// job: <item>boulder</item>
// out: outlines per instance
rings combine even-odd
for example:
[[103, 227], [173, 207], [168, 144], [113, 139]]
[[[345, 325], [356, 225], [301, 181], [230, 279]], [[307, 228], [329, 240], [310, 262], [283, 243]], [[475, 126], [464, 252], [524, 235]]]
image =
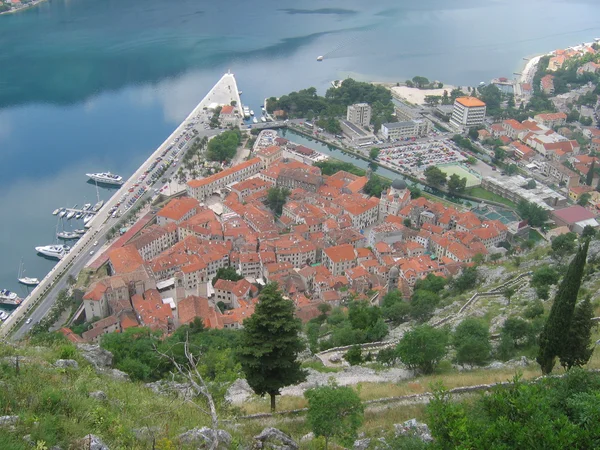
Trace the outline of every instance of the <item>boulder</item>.
[[[200, 428], [202, 429], [196, 428], [181, 434], [178, 438], [181, 443], [187, 445], [193, 444], [201, 446], [196, 448], [210, 448], [215, 439], [215, 430], [207, 427]], [[219, 443], [217, 448], [225, 450], [228, 449], [231, 443], [232, 437], [227, 431], [219, 429], [216, 435], [218, 438]]]
[[164, 380], [160, 380], [152, 383], [147, 383], [145, 386], [150, 389], [157, 394], [162, 395], [174, 395], [184, 400], [189, 400], [195, 397], [196, 393], [191, 384], [189, 383], [179, 383], [171, 381]]
[[81, 448], [85, 448], [87, 450], [110, 450], [108, 446], [102, 441], [100, 437], [92, 434], [87, 434], [81, 441]]
[[308, 442], [314, 440], [315, 436], [313, 432], [311, 432], [303, 436], [300, 440], [300, 442]]
[[290, 450], [297, 450], [299, 447], [297, 443], [289, 436], [276, 428], [271, 427], [267, 427], [258, 435], [254, 437], [254, 449]]
[[106, 375], [116, 380], [121, 381], [128, 381], [130, 376], [126, 373], [120, 370], [110, 368], [112, 369], [107, 369], [97, 370], [98, 373]]
[[89, 395], [90, 398], [94, 398], [98, 400], [103, 401], [107, 399], [107, 396], [105, 392], [101, 391], [93, 391], [95, 392], [90, 392]]
[[98, 345], [86, 344], [78, 344], [77, 348], [78, 347], [82, 353], [82, 356], [96, 368], [98, 369], [111, 368], [113, 361], [113, 357], [112, 353], [102, 348]]
[[36, 445], [35, 444], [35, 441], [32, 439], [31, 434], [24, 435], [22, 439], [28, 444], [32, 446]]
[[60, 368], [69, 368], [78, 369], [78, 362], [74, 360], [70, 359], [58, 359], [54, 364], [55, 367]]
[[353, 450], [367, 450], [369, 447], [371, 443], [371, 439], [367, 438], [363, 439], [359, 439], [355, 441], [354, 442], [353, 446]]
[[253, 395], [253, 391], [246, 380], [240, 378], [235, 381], [228, 389], [225, 395], [225, 399], [228, 403], [233, 404], [240, 404], [249, 399]]
[[433, 441], [428, 425], [424, 423], [419, 422], [415, 419], [411, 419], [401, 424], [394, 424], [395, 433], [396, 437], [403, 435], [416, 437], [424, 442], [429, 442]]
[[10, 427], [16, 425], [19, 419], [19, 416], [15, 415], [8, 415], [4, 416], [0, 416], [0, 427]]

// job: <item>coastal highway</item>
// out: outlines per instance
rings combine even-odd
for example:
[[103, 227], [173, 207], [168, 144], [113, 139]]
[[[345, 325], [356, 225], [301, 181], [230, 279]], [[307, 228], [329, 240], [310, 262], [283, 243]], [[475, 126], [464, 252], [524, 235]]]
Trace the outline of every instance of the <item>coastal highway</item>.
[[[89, 230], [57, 264], [23, 302], [0, 327], [0, 338], [6, 337], [9, 333], [14, 332], [11, 339], [15, 340], [23, 337], [35, 323], [42, 319], [56, 301], [58, 292], [66, 287], [67, 280], [70, 273], [75, 277], [91, 258], [90, 251], [98, 248], [106, 242], [106, 234], [118, 220], [112, 218], [108, 212], [119, 200], [125, 192], [129, 198], [129, 189], [135, 185], [140, 177], [152, 164], [175, 140], [189, 130], [189, 124], [198, 120], [201, 115], [206, 114], [204, 109], [214, 103], [222, 105], [235, 101], [241, 106], [236, 80], [233, 74], [227, 72], [216, 84], [182, 123], [177, 128], [138, 169], [105, 204], [95, 217], [91, 221]], [[218, 134], [220, 130], [210, 130], [200, 129], [198, 136]], [[25, 324], [25, 317], [31, 311], [31, 324]], [[177, 167], [172, 166], [164, 176], [170, 176]], [[163, 184], [159, 178], [153, 185]], [[40, 297], [44, 298], [37, 307]], [[93, 245], [98, 240], [98, 246]]]

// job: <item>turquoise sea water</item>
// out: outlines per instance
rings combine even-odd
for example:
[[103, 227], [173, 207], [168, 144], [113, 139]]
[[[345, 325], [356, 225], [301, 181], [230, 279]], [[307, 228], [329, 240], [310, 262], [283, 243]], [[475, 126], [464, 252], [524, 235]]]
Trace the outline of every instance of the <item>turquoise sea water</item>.
[[[86, 182], [85, 172], [110, 170], [127, 177], [190, 111], [225, 71], [231, 69], [236, 75], [245, 102], [257, 111], [266, 97], [313, 85], [323, 92], [332, 80], [351, 76], [366, 80], [400, 81], [418, 74], [456, 84], [474, 84], [498, 76], [509, 76], [523, 64], [522, 57], [600, 37], [600, 3], [592, 0], [494, 0], [490, 1], [456, 0], [377, 0], [373, 2], [350, 0], [254, 0], [171, 0], [51, 0], [30, 11], [0, 17], [0, 164], [2, 187], [0, 198], [0, 286], [27, 294], [15, 281], [19, 262], [23, 257], [29, 276], [43, 277], [53, 263], [37, 256], [32, 247], [52, 243], [57, 220], [50, 212], [57, 207], [96, 201], [96, 188]], [[321, 64], [314, 61], [319, 54], [327, 57]], [[109, 191], [100, 191], [101, 197], [109, 196]]]

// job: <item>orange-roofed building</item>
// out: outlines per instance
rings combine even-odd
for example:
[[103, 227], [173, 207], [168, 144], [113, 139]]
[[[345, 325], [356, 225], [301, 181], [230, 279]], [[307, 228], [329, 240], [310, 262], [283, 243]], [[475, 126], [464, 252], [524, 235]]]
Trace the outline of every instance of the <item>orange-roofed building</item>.
[[283, 154], [283, 151], [281, 147], [277, 145], [269, 146], [265, 148], [258, 150], [256, 154], [263, 162], [265, 168], [267, 168], [273, 164], [276, 161], [282, 158]]
[[109, 254], [109, 263], [112, 274], [126, 274], [135, 271], [145, 262], [135, 247], [128, 244], [127, 246], [111, 250]]
[[188, 296], [179, 302], [177, 308], [178, 311], [179, 325], [184, 325], [193, 322], [195, 318], [200, 318], [206, 328], [223, 329], [223, 324], [220, 312], [211, 304], [207, 298], [196, 296]]
[[450, 120], [450, 123], [457, 128], [471, 127], [483, 124], [485, 119], [486, 107], [485, 103], [476, 97], [457, 97], [454, 103], [452, 116]]
[[250, 177], [260, 172], [263, 167], [263, 161], [259, 158], [255, 158], [241, 163], [209, 177], [202, 179], [192, 180], [187, 183], [187, 192], [189, 196], [202, 202], [216, 191], [221, 189], [230, 184]]
[[515, 152], [515, 156], [522, 160], [528, 161], [535, 155], [535, 151], [530, 147], [518, 141], [512, 141], [511, 145]]
[[505, 134], [513, 140], [518, 138], [520, 134], [526, 132], [527, 130], [522, 124], [514, 119], [507, 119], [502, 123]]
[[200, 206], [198, 200], [188, 197], [183, 197], [179, 198], [176, 198], [171, 201], [157, 213], [157, 225], [165, 225], [170, 222], [178, 224], [188, 219], [194, 215], [200, 210]]
[[74, 343], [83, 343], [85, 342], [80, 336], [76, 334], [69, 328], [62, 327], [59, 331], [62, 334], [71, 342]]
[[323, 263], [335, 277], [336, 276], [340, 275], [348, 269], [357, 266], [357, 258], [356, 251], [350, 243], [338, 246], [330, 247], [323, 249]]
[[143, 295], [135, 294], [132, 298], [132, 304], [142, 326], [148, 327], [153, 330], [160, 330], [169, 334], [173, 329], [173, 316], [171, 306], [167, 303], [164, 304], [159, 292], [155, 289], [145, 291]]
[[550, 128], [555, 128], [553, 127], [561, 126], [566, 124], [567, 115], [562, 112], [557, 113], [550, 113], [538, 114], [534, 116], [534, 120], [541, 124]]
[[248, 300], [256, 296], [259, 290], [245, 279], [235, 282], [228, 280], [218, 279], [214, 285], [215, 293], [215, 302], [222, 302], [229, 307], [236, 308], [240, 306], [240, 300]]

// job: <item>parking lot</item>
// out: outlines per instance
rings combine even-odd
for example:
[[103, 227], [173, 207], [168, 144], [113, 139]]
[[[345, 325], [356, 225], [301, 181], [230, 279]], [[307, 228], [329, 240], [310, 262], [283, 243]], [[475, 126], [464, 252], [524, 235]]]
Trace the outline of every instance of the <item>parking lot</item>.
[[381, 149], [378, 159], [382, 162], [405, 171], [420, 175], [427, 167], [445, 164], [459, 163], [466, 160], [468, 156], [464, 153], [451, 141], [446, 139], [442, 140], [436, 140], [430, 139], [430, 140], [389, 147]]

